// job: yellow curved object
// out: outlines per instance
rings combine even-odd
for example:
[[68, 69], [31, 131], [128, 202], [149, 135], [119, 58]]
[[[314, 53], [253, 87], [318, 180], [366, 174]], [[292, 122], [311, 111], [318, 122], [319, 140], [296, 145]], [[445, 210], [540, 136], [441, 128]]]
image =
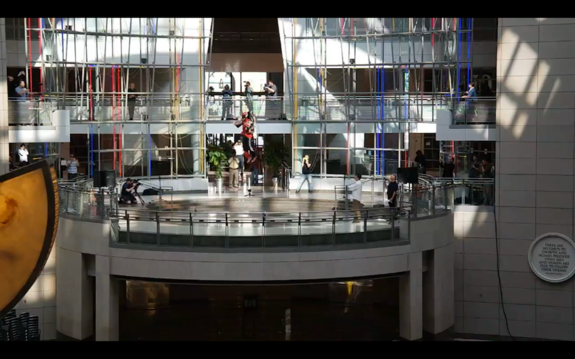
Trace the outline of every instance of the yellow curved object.
[[57, 179], [54, 169], [50, 167], [46, 161], [42, 161], [9, 173], [0, 177], [0, 318], [10, 311], [24, 296], [40, 275], [50, 254], [55, 238], [57, 230], [59, 209]]

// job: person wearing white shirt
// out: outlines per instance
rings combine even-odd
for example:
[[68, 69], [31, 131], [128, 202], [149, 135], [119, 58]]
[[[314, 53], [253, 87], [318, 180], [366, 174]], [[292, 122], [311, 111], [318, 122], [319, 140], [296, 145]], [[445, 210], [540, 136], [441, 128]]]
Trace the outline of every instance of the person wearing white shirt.
[[361, 201], [362, 199], [362, 189], [361, 174], [356, 174], [354, 178], [355, 182], [347, 186], [348, 190], [351, 191], [349, 198], [352, 199], [352, 208], [355, 212], [355, 218], [354, 223], [360, 223], [361, 215], [360, 211], [362, 207]]
[[67, 163], [68, 180], [72, 180], [77, 177], [78, 173], [78, 167], [79, 163], [78, 161], [73, 154], [70, 154], [70, 159]]
[[20, 145], [20, 149], [18, 151], [20, 166], [23, 166], [28, 165], [28, 157], [29, 153], [27, 149], [25, 144]]
[[239, 162], [239, 166], [240, 178], [244, 179], [243, 178], [244, 160], [244, 149], [241, 139], [234, 144], [233, 149], [234, 149], [236, 153], [236, 157], [238, 158]]

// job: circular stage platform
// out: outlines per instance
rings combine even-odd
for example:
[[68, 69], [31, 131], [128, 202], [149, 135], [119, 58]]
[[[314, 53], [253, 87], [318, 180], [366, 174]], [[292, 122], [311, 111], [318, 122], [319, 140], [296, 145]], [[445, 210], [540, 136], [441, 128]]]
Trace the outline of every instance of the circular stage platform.
[[[345, 203], [343, 194], [325, 193], [299, 193], [281, 191], [275, 192], [264, 192], [259, 188], [254, 188], [251, 196], [246, 196], [247, 191], [227, 191], [221, 194], [188, 194], [180, 193], [171, 195], [165, 194], [161, 199], [157, 196], [143, 196], [146, 202], [145, 209], [153, 211], [166, 211], [212, 213], [284, 213], [323, 212], [351, 210], [351, 200]], [[384, 196], [363, 193], [362, 202], [365, 209], [384, 207]], [[121, 208], [135, 208], [131, 206], [122, 205]]]
[[[146, 208], [153, 211], [168, 210], [183, 212], [216, 212], [221, 213], [225, 212], [256, 213], [286, 213], [332, 211], [336, 205], [338, 210], [345, 210], [345, 204], [342, 200], [336, 204], [335, 200], [308, 198], [273, 198], [251, 197], [237, 198], [231, 197], [225, 198], [209, 197], [211, 198], [186, 199], [162, 200], [161, 203], [157, 200], [147, 204]], [[349, 204], [349, 209], [351, 209], [351, 204]]]

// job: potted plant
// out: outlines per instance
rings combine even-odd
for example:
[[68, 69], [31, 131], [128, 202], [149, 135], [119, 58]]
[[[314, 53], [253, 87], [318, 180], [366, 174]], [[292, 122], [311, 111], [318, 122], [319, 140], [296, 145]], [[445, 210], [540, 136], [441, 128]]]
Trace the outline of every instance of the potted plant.
[[274, 186], [277, 186], [278, 180], [279, 175], [280, 177], [280, 170], [283, 164], [287, 162], [289, 156], [288, 151], [286, 147], [283, 142], [277, 141], [267, 141], [264, 146], [263, 158], [265, 162], [271, 173], [272, 179]]
[[216, 182], [218, 192], [221, 192], [223, 187], [223, 169], [226, 163], [227, 159], [226, 153], [225, 153], [224, 149], [218, 146], [214, 145], [208, 145], [208, 161], [212, 168], [215, 172]]

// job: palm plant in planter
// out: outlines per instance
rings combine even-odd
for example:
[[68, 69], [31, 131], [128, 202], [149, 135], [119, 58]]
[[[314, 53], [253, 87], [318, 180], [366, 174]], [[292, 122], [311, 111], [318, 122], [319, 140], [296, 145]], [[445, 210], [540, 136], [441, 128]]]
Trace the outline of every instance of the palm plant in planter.
[[226, 152], [220, 147], [215, 145], [208, 145], [208, 162], [211, 166], [215, 172], [217, 186], [219, 191], [221, 191], [223, 184], [223, 169], [227, 160]]
[[265, 143], [264, 148], [263, 158], [271, 173], [272, 177], [274, 180], [274, 184], [277, 183], [277, 179], [280, 175], [280, 169], [284, 163], [288, 160], [289, 155], [286, 147], [283, 142], [277, 141], [269, 141]]

